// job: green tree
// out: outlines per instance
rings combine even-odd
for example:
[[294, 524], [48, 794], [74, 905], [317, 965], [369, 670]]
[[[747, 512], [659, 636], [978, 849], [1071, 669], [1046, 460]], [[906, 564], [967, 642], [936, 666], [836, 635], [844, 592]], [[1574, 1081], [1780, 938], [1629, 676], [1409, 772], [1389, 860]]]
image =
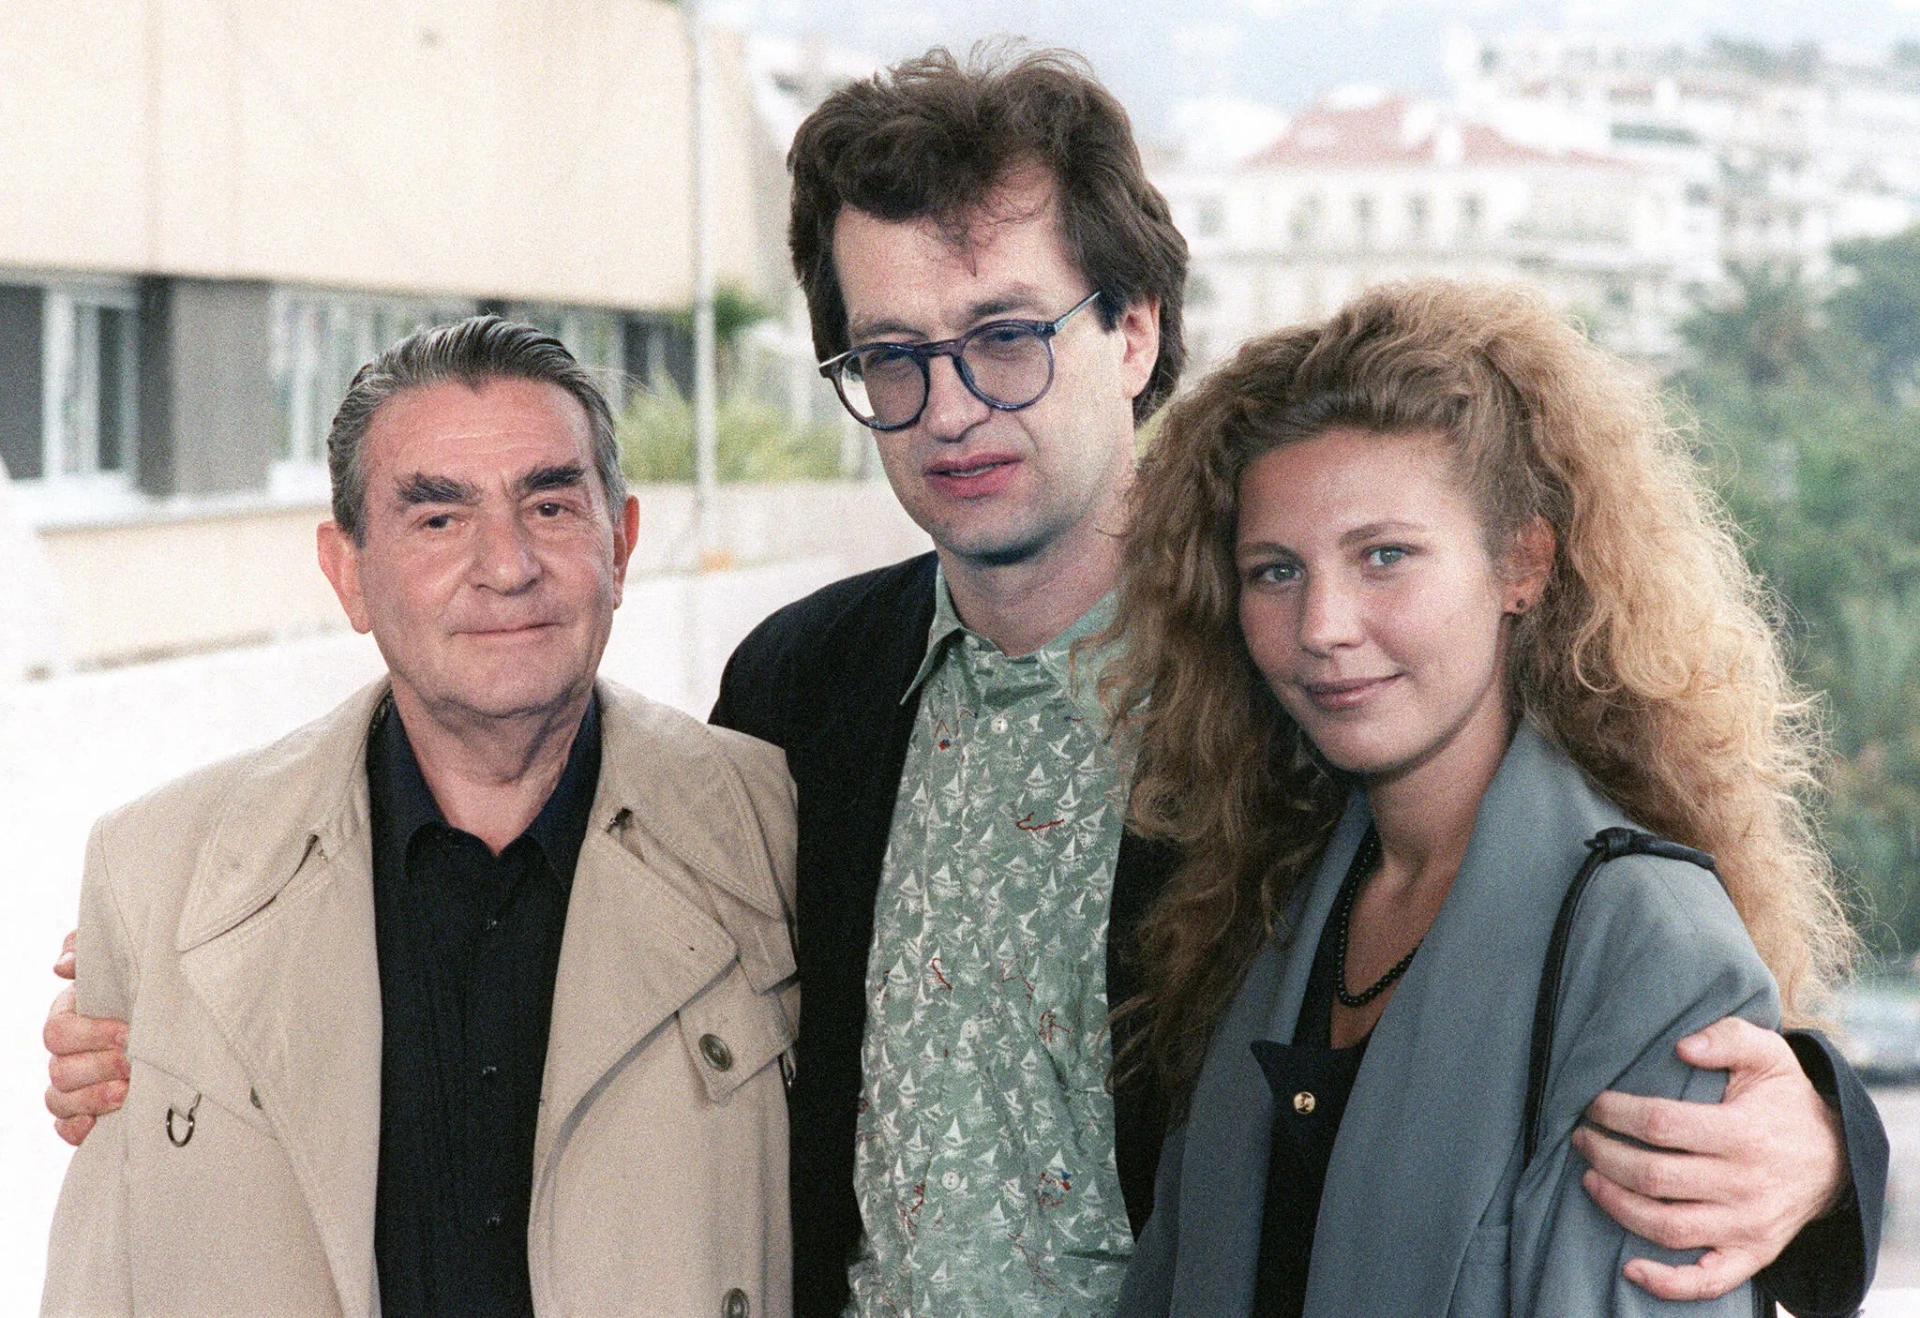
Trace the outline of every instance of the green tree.
[[1748, 554], [1779, 595], [1791, 627], [1793, 660], [1800, 679], [1822, 695], [1834, 755], [1827, 841], [1857, 896], [1869, 945], [1889, 954], [1920, 949], [1920, 498], [1920, 410], [1880, 388], [1881, 364], [1859, 308], [1893, 306], [1920, 295], [1920, 267], [1876, 250], [1859, 258], [1858, 275], [1824, 305], [1780, 273], [1741, 271], [1732, 303], [1700, 311], [1683, 327], [1693, 358], [1675, 381], [1695, 412], [1724, 498], [1746, 534]]
[[1920, 229], [1891, 238], [1855, 240], [1835, 246], [1834, 257], [1843, 279], [1830, 304], [1834, 327], [1866, 347], [1868, 373], [1883, 402], [1913, 404], [1920, 381]]

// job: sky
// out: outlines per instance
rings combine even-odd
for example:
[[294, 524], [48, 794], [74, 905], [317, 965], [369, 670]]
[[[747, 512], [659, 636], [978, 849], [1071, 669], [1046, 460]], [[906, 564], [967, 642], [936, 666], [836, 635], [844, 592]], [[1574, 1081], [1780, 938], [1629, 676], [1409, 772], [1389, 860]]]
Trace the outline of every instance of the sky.
[[1883, 52], [1899, 39], [1920, 39], [1920, 0], [1416, 0], [1100, 0], [974, 0], [966, 4], [928, 0], [702, 0], [710, 17], [731, 25], [794, 35], [817, 33], [836, 43], [894, 60], [940, 43], [960, 50], [981, 39], [1010, 33], [1081, 51], [1131, 110], [1143, 136], [1166, 135], [1175, 104], [1206, 96], [1242, 98], [1296, 110], [1330, 87], [1359, 83], [1432, 94], [1445, 91], [1441, 57], [1449, 29], [1576, 28], [1694, 44], [1712, 34], [1754, 38], [1781, 45], [1812, 40], [1830, 49]]

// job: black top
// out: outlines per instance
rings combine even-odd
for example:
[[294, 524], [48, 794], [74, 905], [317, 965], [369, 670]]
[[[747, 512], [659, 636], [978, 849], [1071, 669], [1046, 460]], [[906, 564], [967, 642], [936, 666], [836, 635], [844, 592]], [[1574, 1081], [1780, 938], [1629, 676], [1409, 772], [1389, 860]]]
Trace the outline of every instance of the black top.
[[[933, 554], [832, 584], [769, 617], [738, 647], [727, 666], [711, 721], [781, 746], [798, 789], [797, 960], [803, 998], [790, 1103], [790, 1175], [796, 1318], [839, 1318], [848, 1299], [847, 1267], [863, 1230], [854, 1190], [855, 1134], [866, 1007], [865, 979], [880, 872], [919, 700], [908, 687], [923, 658], [934, 608]], [[1136, 993], [1141, 980], [1124, 951], [1141, 916], [1175, 866], [1175, 852], [1127, 832], [1116, 861], [1105, 959], [1109, 999], [1115, 1006]], [[1154, 1176], [1165, 1126], [1166, 1104], [1147, 1076], [1114, 1087], [1117, 1168], [1130, 1220], [1137, 1233], [1151, 1209]]]
[[[1291, 1045], [1262, 1040], [1250, 1045], [1274, 1094], [1274, 1119], [1253, 1311], [1260, 1318], [1299, 1318], [1303, 1313], [1308, 1271], [1321, 1198], [1335, 1140], [1371, 1034], [1354, 1045], [1336, 1049], [1331, 1044], [1331, 1024], [1339, 966], [1338, 918], [1329, 918], [1323, 926]], [[1368, 851], [1364, 844], [1354, 859], [1356, 869]], [[1363, 876], [1348, 875], [1348, 885]]]
[[390, 1318], [418, 1315], [532, 1315], [527, 1248], [534, 1143], [554, 987], [574, 867], [584, 839], [600, 769], [598, 703], [590, 705], [560, 780], [531, 827], [496, 857], [478, 838], [448, 825], [428, 789], [398, 714], [388, 701], [377, 714], [368, 747], [376, 935], [383, 1015], [383, 1052], [375, 1243], [382, 1312]]

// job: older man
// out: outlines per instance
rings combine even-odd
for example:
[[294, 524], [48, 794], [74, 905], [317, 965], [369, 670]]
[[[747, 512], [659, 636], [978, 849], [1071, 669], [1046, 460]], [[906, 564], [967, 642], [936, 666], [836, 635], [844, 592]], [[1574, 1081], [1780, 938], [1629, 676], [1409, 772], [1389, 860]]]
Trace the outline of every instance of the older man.
[[390, 677], [283, 741], [178, 781], [102, 820], [90, 843], [77, 948], [81, 1008], [128, 1020], [126, 1107], [101, 1119], [70, 1168], [55, 1223], [43, 1309], [48, 1313], [339, 1314], [647, 1313], [729, 1318], [788, 1311], [784, 1056], [795, 1029], [788, 930], [794, 841], [792, 791], [778, 751], [594, 681], [636, 531], [604, 399], [559, 343], [526, 326], [479, 318], [405, 339], [357, 375], [329, 437], [335, 520], [319, 528], [319, 560], [354, 627], [378, 641]]

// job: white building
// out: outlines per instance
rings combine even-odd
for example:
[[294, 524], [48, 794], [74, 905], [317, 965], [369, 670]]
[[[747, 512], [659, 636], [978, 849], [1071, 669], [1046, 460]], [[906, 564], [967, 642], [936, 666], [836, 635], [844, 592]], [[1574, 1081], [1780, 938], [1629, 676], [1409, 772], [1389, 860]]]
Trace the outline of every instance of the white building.
[[1811, 47], [1779, 52], [1751, 43], [1717, 41], [1698, 51], [1562, 32], [1523, 32], [1480, 37], [1457, 32], [1449, 45], [1448, 66], [1462, 112], [1492, 124], [1515, 140], [1549, 149], [1607, 150], [1654, 164], [1686, 177], [1689, 203], [1709, 212], [1722, 261], [1772, 264], [1818, 278], [1828, 268], [1831, 244], [1849, 237], [1890, 235], [1920, 222], [1920, 68], [1894, 61], [1857, 61], [1824, 56]]
[[1349, 93], [1329, 98], [1298, 116], [1272, 145], [1233, 165], [1184, 156], [1155, 171], [1193, 254], [1187, 316], [1196, 364], [1218, 361], [1251, 334], [1329, 313], [1370, 284], [1418, 275], [1527, 280], [1545, 288], [1558, 304], [1583, 318], [1605, 342], [1632, 355], [1656, 356], [1672, 349], [1672, 328], [1693, 285], [1714, 275], [1713, 254], [1681, 177], [1610, 153], [1534, 148], [1439, 106], [1376, 93]]

